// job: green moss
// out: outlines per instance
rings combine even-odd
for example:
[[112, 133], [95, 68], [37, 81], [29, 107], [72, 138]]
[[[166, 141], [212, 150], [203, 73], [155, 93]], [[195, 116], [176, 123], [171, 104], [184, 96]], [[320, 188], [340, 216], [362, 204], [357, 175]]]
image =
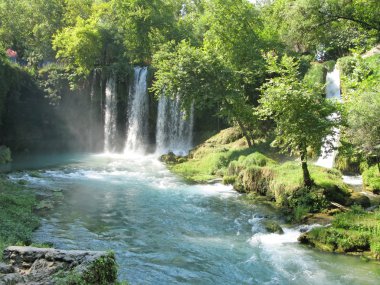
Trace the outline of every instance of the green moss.
[[377, 165], [374, 165], [365, 170], [362, 174], [363, 178], [363, 182], [366, 188], [367, 189], [375, 193], [380, 193], [380, 174]]
[[102, 285], [111, 284], [116, 281], [117, 277], [117, 264], [115, 260], [115, 256], [113, 252], [109, 252], [107, 255], [100, 258], [95, 261], [83, 275], [83, 280], [88, 284], [97, 284]]
[[[79, 272], [74, 269], [69, 272], [58, 272], [55, 276], [54, 280], [55, 284], [60, 285], [101, 285], [118, 284], [122, 284], [116, 281], [117, 277], [117, 264], [115, 260], [115, 256], [113, 252], [109, 252], [106, 256], [103, 256], [90, 264], [88, 268], [83, 272]], [[127, 284], [126, 282], [123, 284]]]
[[380, 259], [380, 245], [379, 241], [380, 231], [380, 210], [373, 212], [365, 212], [359, 207], [353, 207], [351, 211], [344, 213], [337, 214], [331, 226], [327, 227], [316, 228], [307, 233], [304, 237], [301, 238], [301, 242], [310, 244], [322, 250], [350, 253], [351, 252], [369, 252], [369, 256]]
[[8, 181], [4, 178], [0, 178], [0, 256], [2, 253], [4, 248], [10, 245], [18, 244], [23, 245], [30, 245], [33, 230], [37, 228], [39, 224], [39, 221], [37, 217], [33, 212], [33, 208], [36, 202], [34, 195], [21, 186]]

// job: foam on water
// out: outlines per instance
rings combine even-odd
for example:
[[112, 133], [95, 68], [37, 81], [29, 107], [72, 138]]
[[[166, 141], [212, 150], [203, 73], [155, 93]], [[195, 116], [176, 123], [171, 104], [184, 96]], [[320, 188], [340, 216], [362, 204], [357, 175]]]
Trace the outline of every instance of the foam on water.
[[363, 185], [363, 180], [361, 175], [353, 176], [349, 176], [343, 175], [343, 182], [347, 184], [348, 185], [356, 186], [360, 186]]
[[[261, 224], [267, 219], [275, 217], [275, 213], [261, 205], [252, 205], [246, 202], [241, 195], [233, 191], [231, 187], [219, 184], [207, 185], [189, 185], [169, 172], [155, 156], [101, 154], [81, 157], [60, 165], [39, 171], [40, 177], [30, 179], [30, 184], [38, 186], [43, 181], [51, 187], [61, 188], [66, 200], [44, 218], [40, 227], [34, 234], [34, 242], [52, 242], [56, 248], [69, 249], [114, 250], [119, 264], [119, 277], [135, 284], [277, 284], [285, 285], [318, 284], [334, 285], [338, 284], [369, 285], [380, 277], [369, 263], [362, 263], [358, 260], [317, 253], [297, 244], [297, 240], [302, 228], [284, 228], [285, 235], [267, 234]], [[18, 179], [28, 174], [16, 172], [9, 175]]]

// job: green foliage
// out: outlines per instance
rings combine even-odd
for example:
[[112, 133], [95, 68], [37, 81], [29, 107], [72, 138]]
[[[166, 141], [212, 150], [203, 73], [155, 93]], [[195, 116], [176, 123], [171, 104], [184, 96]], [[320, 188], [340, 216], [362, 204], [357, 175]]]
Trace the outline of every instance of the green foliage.
[[206, 109], [211, 106], [218, 106], [217, 115], [224, 118], [232, 124], [240, 127], [249, 144], [253, 144], [253, 136], [263, 134], [257, 124], [257, 119], [252, 110], [252, 102], [258, 101], [256, 88], [261, 84], [264, 74], [264, 62], [260, 52], [264, 46], [259, 34], [260, 23], [254, 6], [243, 0], [231, 1], [210, 0], [204, 2], [204, 13], [199, 19], [204, 30], [203, 41], [193, 45], [193, 41], [188, 39], [177, 42], [173, 41], [161, 46], [160, 50], [153, 56], [153, 65], [156, 69], [156, 79], [152, 88], [157, 97], [164, 95], [173, 97], [179, 95], [182, 99], [183, 109], [187, 109], [193, 104], [198, 109]]
[[310, 86], [299, 80], [299, 63], [291, 57], [284, 55], [279, 62], [278, 56], [271, 54], [267, 55], [268, 70], [274, 77], [268, 80], [261, 88], [263, 95], [259, 101], [260, 105], [257, 112], [264, 118], [272, 118], [276, 124], [275, 130], [276, 138], [273, 144], [281, 149], [281, 152], [295, 154], [299, 156], [303, 164], [305, 185], [310, 186], [311, 183], [307, 168], [307, 163], [308, 148], [319, 151], [323, 142], [332, 149], [333, 145], [332, 139], [329, 140], [327, 136], [332, 134], [339, 123], [339, 116], [329, 118], [330, 115], [337, 111], [337, 104], [322, 97], [319, 85]]
[[177, 1], [151, 0], [113, 0], [112, 5], [113, 11], [116, 11], [115, 20], [115, 25], [117, 25], [120, 32], [119, 36], [125, 48], [133, 63], [143, 64], [150, 64], [152, 55], [158, 48], [162, 44], [173, 39], [173, 36], [176, 32], [176, 19], [182, 6]]
[[313, 63], [305, 75], [304, 80], [303, 78], [304, 83], [312, 87], [321, 84], [321, 85], [325, 84], [327, 71], [325, 65], [318, 63]]
[[380, 193], [380, 173], [379, 169], [377, 165], [373, 165], [375, 166], [370, 167], [363, 172], [362, 174], [363, 178], [363, 182], [367, 189], [374, 192], [375, 193]]
[[84, 272], [79, 272], [74, 269], [68, 273], [66, 272], [58, 272], [55, 276], [54, 284], [63, 285], [86, 285], [93, 284], [102, 285], [117, 284], [121, 284], [116, 281], [117, 277], [117, 265], [115, 260], [115, 256], [113, 252], [108, 252], [107, 256], [103, 256], [97, 259], [89, 265]]
[[45, 93], [46, 98], [48, 99], [50, 104], [54, 106], [59, 105], [63, 94], [68, 91], [67, 88], [69, 85], [68, 79], [68, 75], [65, 68], [61, 65], [54, 64], [50, 64], [39, 70], [38, 77], [38, 82], [41, 88]]
[[278, 57], [268, 54], [268, 68], [270, 72], [276, 76], [262, 86], [263, 96], [260, 100], [261, 105], [258, 111], [262, 116], [273, 118], [276, 123], [276, 139], [275, 143], [285, 152], [291, 151], [292, 154], [306, 154], [307, 146], [315, 150], [319, 150], [322, 143], [322, 139], [333, 132], [332, 128], [338, 124], [338, 119], [328, 119], [327, 117], [337, 110], [336, 104], [321, 97], [314, 89], [307, 86], [298, 80], [298, 64], [292, 57], [284, 56], [278, 63]]
[[78, 17], [74, 27], [67, 27], [55, 35], [53, 42], [53, 47], [57, 52], [57, 58], [66, 61], [69, 67], [74, 69], [77, 75], [88, 75], [102, 56], [103, 46], [103, 39], [99, 24], [100, 18], [96, 17], [85, 20]]
[[103, 285], [110, 284], [116, 281], [117, 277], [117, 264], [115, 259], [115, 255], [113, 252], [109, 252], [107, 255], [102, 257], [98, 259], [84, 272], [83, 276], [83, 280], [88, 284], [96, 284]]
[[278, 0], [269, 3], [265, 8], [265, 24], [271, 32], [287, 45], [289, 49], [295, 49], [300, 52], [308, 51], [313, 52], [317, 49], [322, 49], [331, 57], [342, 55], [351, 49], [362, 50], [378, 41], [380, 33], [380, 23], [378, 19], [378, 13], [380, 6], [379, 2], [375, 0], [357, 0], [351, 1], [329, 0]]
[[342, 70], [342, 84], [343, 96], [345, 103], [347, 122], [347, 126], [343, 130], [343, 138], [355, 148], [358, 154], [366, 158], [369, 162], [374, 161], [376, 162], [380, 160], [380, 126], [378, 122], [378, 115], [380, 112], [380, 98], [377, 91], [380, 90], [380, 56], [376, 55], [364, 59], [360, 57], [346, 57], [339, 60], [339, 66]]
[[4, 248], [8, 246], [18, 244], [27, 245], [31, 244], [32, 232], [38, 227], [39, 223], [37, 216], [33, 212], [33, 208], [35, 204], [35, 198], [33, 194], [27, 192], [25, 189], [18, 185], [8, 181], [2, 177], [0, 177], [0, 256], [2, 253]]
[[24, 0], [17, 0], [13, 1], [5, 0], [0, 0], [0, 17], [1, 21], [0, 32], [0, 40], [6, 48], [11, 48], [17, 51], [20, 58], [27, 60], [30, 65], [36, 67], [40, 61], [48, 59], [50, 60], [54, 58], [54, 53], [51, 44], [52, 37], [55, 32], [62, 27], [65, 3], [65, 0], [53, 0], [49, 1], [37, 0], [32, 1]]

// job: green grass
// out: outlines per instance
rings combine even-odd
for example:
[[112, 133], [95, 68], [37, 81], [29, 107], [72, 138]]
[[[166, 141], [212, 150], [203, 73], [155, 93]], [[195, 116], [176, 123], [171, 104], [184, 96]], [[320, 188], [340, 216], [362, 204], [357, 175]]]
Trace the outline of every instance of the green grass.
[[10, 245], [29, 245], [31, 242], [32, 232], [39, 226], [39, 220], [33, 212], [33, 208], [36, 202], [33, 194], [29, 193], [21, 186], [8, 181], [4, 177], [0, 177], [0, 258], [4, 249], [5, 248]]
[[[228, 128], [210, 138], [191, 152], [188, 160], [180, 163], [169, 164], [168, 167], [175, 173], [191, 182], [201, 183], [218, 177], [222, 177], [226, 175], [225, 171], [231, 162], [238, 161], [246, 165], [253, 163], [251, 160], [255, 160], [259, 165], [268, 161], [268, 163], [275, 163], [273, 159], [279, 160], [283, 160], [284, 156], [277, 153], [274, 149], [270, 147], [268, 143], [261, 143], [257, 144], [252, 148], [248, 148], [247, 144], [240, 131], [236, 128]], [[266, 156], [265, 156], [258, 152], [266, 153]]]
[[305, 235], [308, 243], [318, 248], [326, 251], [347, 253], [352, 252], [367, 252], [367, 256], [377, 259], [380, 259], [380, 210], [373, 212], [365, 212], [360, 207], [354, 206], [350, 212], [337, 214], [331, 226], [329, 227], [315, 228]]
[[219, 150], [205, 154], [200, 158], [195, 158], [182, 163], [169, 166], [173, 172], [178, 174], [183, 177], [188, 181], [201, 183], [213, 179], [217, 177], [222, 177], [224, 173], [225, 168], [228, 166], [230, 162], [235, 160], [242, 155], [249, 153], [253, 151], [247, 148], [239, 148], [241, 149], [225, 150]]

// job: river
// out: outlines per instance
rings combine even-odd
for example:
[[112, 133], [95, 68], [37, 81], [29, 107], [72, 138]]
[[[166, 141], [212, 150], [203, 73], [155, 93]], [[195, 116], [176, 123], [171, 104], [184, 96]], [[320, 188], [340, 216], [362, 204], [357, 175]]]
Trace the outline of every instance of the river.
[[[63, 189], [65, 200], [43, 217], [41, 227], [34, 233], [34, 242], [52, 242], [55, 248], [65, 249], [112, 250], [116, 253], [120, 280], [127, 280], [132, 284], [322, 284], [348, 284], [353, 285], [380, 284], [380, 266], [374, 263], [366, 263], [358, 258], [322, 253], [297, 244], [299, 229], [284, 227], [285, 235], [267, 234], [261, 224], [265, 219], [277, 217], [272, 210], [262, 205], [253, 205], [226, 185], [189, 185], [171, 173], [154, 156], [81, 154], [31, 157], [16, 159], [9, 177], [14, 180], [26, 179], [29, 186], [39, 191], [46, 189]], [[37, 170], [39, 175], [30, 175], [29, 171], [19, 170], [25, 168]]]

